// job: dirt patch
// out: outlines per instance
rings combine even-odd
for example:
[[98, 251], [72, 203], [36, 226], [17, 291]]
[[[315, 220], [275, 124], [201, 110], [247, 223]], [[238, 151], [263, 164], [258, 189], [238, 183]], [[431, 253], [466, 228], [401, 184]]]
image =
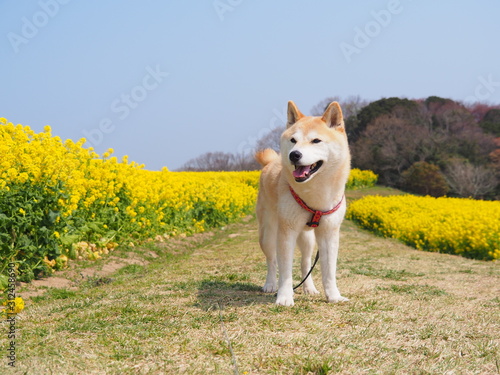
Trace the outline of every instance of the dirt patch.
[[[49, 288], [65, 288], [69, 290], [77, 290], [80, 282], [95, 277], [100, 278], [104, 278], [116, 272], [125, 266], [134, 264], [144, 266], [150, 263], [143, 258], [157, 258], [160, 256], [155, 251], [144, 249], [142, 256], [136, 252], [128, 252], [121, 257], [113, 255], [99, 260], [90, 267], [82, 268], [81, 263], [75, 262], [70, 262], [69, 268], [64, 270], [55, 272], [52, 276], [27, 283], [20, 283], [18, 293], [29, 305], [29, 299], [43, 295]], [[156, 243], [159, 248], [178, 249], [182, 253], [185, 243], [196, 245], [200, 244], [214, 236], [214, 232], [206, 232], [204, 233], [199, 233], [189, 237], [177, 237], [166, 239]], [[174, 255], [177, 252], [173, 251]]]
[[107, 276], [130, 264], [145, 265], [149, 264], [149, 262], [143, 259], [137, 258], [137, 255], [134, 253], [128, 253], [129, 258], [121, 258], [113, 256], [110, 257], [108, 262], [103, 265], [101, 269], [91, 268], [84, 269], [80, 273], [83, 277], [96, 276], [102, 277]]
[[[111, 256], [103, 261], [106, 263], [98, 262], [95, 266], [82, 269], [77, 269], [78, 264], [73, 264], [71, 269], [56, 272], [53, 276], [37, 280], [34, 280], [30, 283], [20, 283], [20, 292], [18, 293], [24, 300], [43, 295], [49, 288], [65, 288], [69, 290], [77, 290], [78, 281], [85, 280], [91, 277], [105, 277], [110, 275], [122, 268], [128, 265], [134, 264], [141, 265], [147, 265], [149, 262], [138, 257], [137, 253], [127, 253], [128, 258], [123, 258]], [[159, 257], [156, 253], [149, 251], [144, 254], [154, 257]]]
[[20, 283], [20, 288], [25, 289], [26, 287], [26, 291], [20, 292], [19, 295], [25, 299], [29, 299], [33, 297], [39, 296], [45, 293], [48, 288], [66, 288], [72, 290], [76, 290], [76, 288], [71, 280], [61, 277], [54, 276], [52, 277], [36, 280], [34, 280], [30, 283]]

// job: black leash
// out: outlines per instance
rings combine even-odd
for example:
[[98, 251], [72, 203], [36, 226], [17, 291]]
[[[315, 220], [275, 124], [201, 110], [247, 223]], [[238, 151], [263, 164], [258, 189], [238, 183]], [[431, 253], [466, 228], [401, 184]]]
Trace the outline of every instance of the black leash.
[[307, 274], [301, 282], [296, 286], [292, 289], [294, 290], [301, 286], [306, 280], [309, 277], [313, 270], [316, 264], [319, 259], [319, 250], [318, 250], [313, 264], [311, 267], [311, 268]]

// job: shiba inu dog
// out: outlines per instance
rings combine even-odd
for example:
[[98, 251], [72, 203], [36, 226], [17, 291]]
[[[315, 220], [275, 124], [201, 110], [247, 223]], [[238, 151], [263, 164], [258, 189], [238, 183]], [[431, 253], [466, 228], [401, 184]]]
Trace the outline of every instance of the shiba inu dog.
[[[297, 243], [302, 255], [301, 265], [302, 277], [306, 276], [311, 266], [311, 257], [317, 240], [324, 289], [328, 302], [348, 301], [339, 292], [336, 281], [336, 273], [340, 226], [346, 210], [344, 190], [350, 171], [350, 153], [341, 108], [337, 102], [331, 102], [322, 117], [305, 117], [291, 100], [288, 104], [288, 114], [287, 127], [280, 139], [280, 156], [272, 149], [257, 151], [255, 158], [263, 167], [257, 204], [257, 215], [259, 223], [259, 243], [266, 257], [268, 270], [265, 284], [263, 288], [264, 292], [277, 292], [276, 305], [292, 306], [294, 304], [292, 272], [294, 250]], [[303, 284], [303, 291], [307, 294], [319, 294], [310, 275]], [[277, 273], [279, 269], [279, 282], [277, 282]]]

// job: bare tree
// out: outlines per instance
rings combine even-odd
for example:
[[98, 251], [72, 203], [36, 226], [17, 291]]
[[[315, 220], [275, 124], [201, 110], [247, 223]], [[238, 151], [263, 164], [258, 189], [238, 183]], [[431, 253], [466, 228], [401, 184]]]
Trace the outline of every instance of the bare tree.
[[285, 129], [285, 127], [276, 127], [260, 138], [257, 142], [255, 147], [256, 151], [265, 149], [270, 148], [278, 152], [280, 151], [280, 141], [281, 135]]
[[497, 186], [499, 182], [493, 170], [484, 166], [476, 166], [466, 161], [454, 159], [448, 163], [445, 173], [446, 178], [453, 192], [462, 197], [467, 197], [480, 198], [492, 192]]
[[341, 98], [338, 96], [334, 96], [332, 97], [328, 97], [324, 99], [314, 106], [311, 110], [311, 114], [314, 116], [322, 116], [329, 104], [335, 101], [342, 105], [341, 102]]
[[500, 105], [494, 105], [484, 102], [476, 102], [474, 103], [466, 104], [468, 103], [460, 103], [465, 106], [474, 117], [477, 122], [478, 122], [482, 121], [487, 113], [493, 109], [500, 109]]
[[233, 161], [234, 156], [230, 153], [218, 152], [208, 152], [186, 162], [180, 169], [184, 171], [225, 171], [232, 170], [231, 168]]
[[350, 96], [345, 99], [342, 99], [338, 96], [329, 97], [323, 100], [316, 105], [311, 109], [311, 114], [314, 116], [322, 116], [326, 109], [330, 103], [335, 101], [339, 103], [341, 107], [344, 118], [348, 119], [352, 116], [356, 116], [362, 108], [369, 104], [369, 102], [360, 98], [359, 94], [355, 96]]
[[208, 152], [190, 160], [183, 165], [179, 170], [182, 171], [235, 171], [256, 170], [260, 168], [260, 167], [251, 154], [236, 154], [220, 152]]
[[261, 167], [255, 159], [253, 153], [241, 153], [239, 154], [234, 154], [233, 163], [233, 169], [231, 170], [238, 171], [248, 171], [259, 170]]

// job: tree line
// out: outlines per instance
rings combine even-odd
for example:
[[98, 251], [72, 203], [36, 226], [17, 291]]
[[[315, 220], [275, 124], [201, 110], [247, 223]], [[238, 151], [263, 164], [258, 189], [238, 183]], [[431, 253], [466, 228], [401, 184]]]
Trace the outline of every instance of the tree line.
[[[379, 175], [379, 183], [423, 195], [440, 196], [444, 195], [492, 199], [498, 199], [500, 193], [500, 106], [483, 103], [466, 104], [435, 96], [414, 100], [394, 97], [368, 102], [357, 96], [344, 99], [333, 97], [327, 98], [312, 108], [311, 115], [321, 115], [330, 102], [338, 100], [343, 110], [352, 156], [352, 167], [371, 170]], [[260, 168], [251, 154], [238, 154], [218, 152], [209, 152], [191, 160], [182, 166], [180, 170], [193, 171], [215, 170], [219, 171], [242, 170], [254, 170]], [[285, 125], [271, 130], [257, 141], [255, 149], [272, 148], [279, 152], [279, 140]]]

